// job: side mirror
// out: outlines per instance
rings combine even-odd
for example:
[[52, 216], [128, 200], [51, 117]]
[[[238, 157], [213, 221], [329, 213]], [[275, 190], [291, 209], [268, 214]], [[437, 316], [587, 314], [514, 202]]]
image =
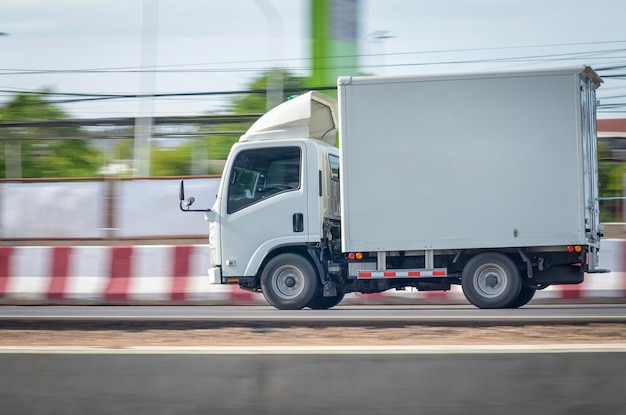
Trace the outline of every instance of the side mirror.
[[181, 178], [179, 189], [179, 204], [180, 210], [187, 212], [206, 212], [204, 213], [213, 212], [209, 209], [190, 209], [190, 207], [195, 201], [195, 197], [190, 197], [189, 199], [185, 200], [184, 182]]

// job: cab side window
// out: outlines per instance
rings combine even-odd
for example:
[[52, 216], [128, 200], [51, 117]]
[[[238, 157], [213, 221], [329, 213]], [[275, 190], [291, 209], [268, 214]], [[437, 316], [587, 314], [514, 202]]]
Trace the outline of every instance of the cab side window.
[[299, 147], [280, 147], [280, 148], [246, 150], [239, 153], [235, 159], [229, 180], [227, 208], [227, 213], [233, 213], [275, 195], [301, 188], [301, 151]]

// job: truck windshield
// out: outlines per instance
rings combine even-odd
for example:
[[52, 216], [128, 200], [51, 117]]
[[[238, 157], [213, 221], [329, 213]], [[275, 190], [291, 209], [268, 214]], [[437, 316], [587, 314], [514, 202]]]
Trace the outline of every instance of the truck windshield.
[[299, 147], [276, 147], [265, 149], [244, 150], [237, 155], [234, 161], [229, 180], [228, 194], [227, 213], [233, 213], [276, 194], [297, 189], [301, 187], [301, 176], [300, 172], [301, 158], [301, 151]]

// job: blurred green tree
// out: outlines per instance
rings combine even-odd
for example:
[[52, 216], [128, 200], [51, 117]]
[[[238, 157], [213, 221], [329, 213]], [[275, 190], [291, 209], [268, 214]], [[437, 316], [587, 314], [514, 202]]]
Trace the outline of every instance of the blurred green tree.
[[[237, 142], [240, 136], [249, 128], [252, 123], [225, 123], [203, 127], [200, 131], [202, 137], [191, 140], [187, 143], [176, 148], [177, 150], [153, 148], [152, 153], [151, 174], [156, 175], [221, 174], [223, 167], [223, 162], [227, 157], [233, 144]], [[260, 115], [266, 112], [267, 97], [266, 92], [269, 80], [273, 77], [281, 76], [283, 87], [283, 101], [293, 94], [293, 88], [303, 88], [306, 84], [306, 78], [297, 76], [285, 70], [279, 69], [275, 69], [264, 72], [250, 81], [245, 90], [252, 91], [235, 97], [223, 113], [231, 115], [243, 115], [256, 114]]]
[[307, 82], [307, 78], [297, 76], [285, 70], [279, 69], [274, 69], [266, 72], [251, 81], [247, 88], [251, 91], [260, 91], [262, 92], [251, 93], [239, 96], [233, 100], [230, 109], [230, 113], [235, 114], [264, 114], [267, 110], [267, 97], [266, 90], [271, 78], [281, 77], [282, 81], [282, 102], [286, 101], [290, 96], [294, 95], [293, 89], [304, 88]]
[[[250, 81], [246, 88], [252, 92], [238, 96], [233, 99], [227, 111], [230, 114], [239, 115], [258, 114], [259, 117], [267, 111], [267, 86], [271, 78], [281, 77], [283, 86], [282, 103], [294, 94], [293, 90], [305, 87], [307, 82], [307, 78], [298, 76], [286, 70], [274, 69], [265, 72]], [[206, 142], [206, 156], [209, 161], [225, 161], [232, 146], [247, 129], [251, 126], [253, 122], [243, 123], [222, 124], [217, 127], [212, 127], [211, 134], [202, 139]], [[222, 172], [223, 163], [210, 162], [207, 167], [208, 174], [218, 174]], [[219, 132], [226, 133], [221, 136]]]
[[[100, 151], [88, 140], [79, 139], [83, 134], [78, 127], [34, 126], [5, 128], [0, 131], [0, 138], [4, 141], [0, 175], [4, 179], [7, 175], [7, 162], [11, 165], [9, 175], [25, 178], [45, 178], [95, 176], [101, 163]], [[32, 122], [68, 119], [70, 117], [60, 108], [46, 101], [46, 94], [50, 90], [43, 90], [33, 94], [19, 93], [0, 108], [0, 122]], [[37, 140], [37, 137], [59, 137], [53, 140]]]
[[[5, 142], [0, 147], [0, 177], [5, 177], [8, 170], [10, 175], [26, 178], [41, 178], [95, 176], [99, 175], [104, 164], [113, 160], [105, 160], [103, 153], [89, 138], [89, 132], [78, 127], [34, 126], [0, 129], [0, 140]], [[153, 146], [151, 154], [151, 175], [220, 174], [231, 147], [250, 126], [251, 122], [243, 123], [228, 123], [204, 127], [200, 132], [204, 137], [191, 140], [175, 149]], [[223, 113], [235, 115], [266, 113], [267, 98], [266, 91], [271, 79], [282, 78], [283, 101], [293, 94], [293, 90], [305, 87], [307, 79], [281, 69], [275, 69], [264, 72], [250, 81], [246, 89], [251, 91], [233, 99]], [[44, 89], [36, 93], [20, 93], [0, 108], [0, 122], [17, 122], [61, 120], [71, 118], [62, 109], [46, 100], [48, 90]], [[115, 160], [132, 160], [133, 140], [121, 140], [112, 145]], [[58, 139], [36, 140], [41, 137], [58, 137]], [[11, 165], [7, 170], [6, 161]]]
[[192, 174], [191, 169], [191, 165], [192, 143], [187, 143], [180, 146], [167, 148], [153, 147], [151, 154], [152, 162], [151, 175], [156, 176], [175, 176], [188, 175]]
[[622, 210], [623, 201], [618, 198], [623, 197], [624, 181], [626, 174], [626, 164], [622, 161], [614, 159], [612, 153], [609, 143], [606, 141], [598, 140], [598, 155], [599, 163], [598, 172], [600, 188], [599, 187], [600, 205], [600, 216], [601, 222], [621, 222], [624, 220]]

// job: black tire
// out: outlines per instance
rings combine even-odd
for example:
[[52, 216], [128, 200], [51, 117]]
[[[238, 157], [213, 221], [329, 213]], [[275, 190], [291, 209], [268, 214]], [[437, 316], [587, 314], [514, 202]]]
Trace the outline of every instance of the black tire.
[[343, 299], [345, 295], [344, 293], [340, 293], [335, 296], [329, 297], [315, 297], [308, 303], [307, 307], [314, 309], [322, 310], [331, 308], [335, 306], [340, 303]]
[[311, 263], [306, 259], [298, 254], [286, 253], [277, 256], [270, 260], [263, 270], [261, 277], [261, 287], [266, 300], [275, 307], [282, 310], [295, 310], [304, 308], [311, 302], [317, 290], [319, 279], [315, 270]]
[[511, 259], [504, 255], [499, 253], [484, 253], [475, 256], [465, 265], [461, 279], [463, 292], [468, 301], [477, 307], [487, 309], [505, 308], [511, 304], [517, 299], [522, 287], [522, 283], [520, 272]]
[[517, 298], [510, 304], [505, 308], [517, 308], [521, 307], [525, 305], [530, 301], [531, 301], [534, 296], [536, 292], [536, 288], [523, 285]]

